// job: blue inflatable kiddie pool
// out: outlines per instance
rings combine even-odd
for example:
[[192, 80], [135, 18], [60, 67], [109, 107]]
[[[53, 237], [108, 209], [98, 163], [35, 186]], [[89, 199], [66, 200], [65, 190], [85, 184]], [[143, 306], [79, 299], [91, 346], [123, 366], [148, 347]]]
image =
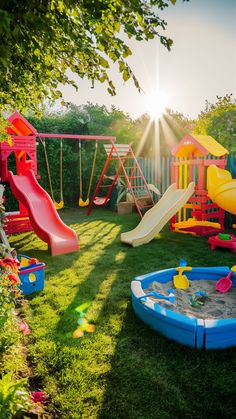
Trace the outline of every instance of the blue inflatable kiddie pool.
[[[174, 306], [170, 309], [151, 297], [152, 292], [148, 294], [147, 290], [151, 288], [152, 283], [156, 282], [162, 284], [172, 283], [173, 279], [178, 273], [177, 269], [172, 268], [151, 273], [141, 276], [136, 277], [131, 284], [132, 302], [133, 308], [137, 316], [154, 330], [161, 333], [170, 339], [182, 344], [198, 349], [217, 349], [230, 347], [236, 345], [236, 318], [225, 318], [219, 319], [209, 318], [201, 318], [187, 315], [175, 311]], [[220, 267], [199, 267], [191, 268], [187, 274], [188, 281], [203, 280], [212, 281], [212, 287], [215, 287], [216, 282], [229, 274], [230, 270], [227, 266]], [[232, 287], [236, 287], [236, 273], [233, 272], [231, 277]], [[173, 295], [170, 289], [169, 299], [171, 301], [176, 291], [173, 286]]]

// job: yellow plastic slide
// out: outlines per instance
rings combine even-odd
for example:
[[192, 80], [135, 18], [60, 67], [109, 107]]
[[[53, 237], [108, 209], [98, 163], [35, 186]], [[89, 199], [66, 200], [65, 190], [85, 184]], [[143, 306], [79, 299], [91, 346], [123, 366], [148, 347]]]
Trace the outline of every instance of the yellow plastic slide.
[[164, 226], [181, 208], [188, 200], [194, 192], [194, 182], [191, 182], [186, 189], [177, 189], [177, 184], [172, 184], [166, 191], [162, 197], [157, 204], [148, 211], [144, 216], [136, 228], [135, 228], [129, 232], [123, 233], [121, 235], [121, 242], [132, 245], [134, 247], [150, 242], [161, 230]]
[[236, 179], [232, 179], [232, 177], [229, 171], [221, 169], [214, 165], [210, 165], [207, 170], [207, 186], [208, 194], [209, 198], [221, 208], [226, 211], [230, 212], [232, 214], [236, 215]]

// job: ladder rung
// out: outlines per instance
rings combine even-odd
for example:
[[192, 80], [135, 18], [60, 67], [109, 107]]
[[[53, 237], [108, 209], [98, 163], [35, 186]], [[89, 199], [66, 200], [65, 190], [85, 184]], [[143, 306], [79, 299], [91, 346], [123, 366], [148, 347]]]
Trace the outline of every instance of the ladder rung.
[[109, 188], [113, 185], [111, 184], [109, 185], [100, 185], [100, 188]]
[[154, 206], [152, 205], [148, 205], [142, 206], [138, 205], [141, 210], [144, 208], [150, 208]]
[[125, 161], [127, 158], [127, 156], [123, 157], [112, 157], [111, 160], [118, 160], [121, 161], [119, 160]]
[[139, 188], [143, 189], [147, 189], [145, 186], [145, 185], [141, 186], [132, 186], [132, 189], [141, 189]]
[[143, 176], [131, 176], [127, 175], [128, 178], [131, 179], [143, 178]]

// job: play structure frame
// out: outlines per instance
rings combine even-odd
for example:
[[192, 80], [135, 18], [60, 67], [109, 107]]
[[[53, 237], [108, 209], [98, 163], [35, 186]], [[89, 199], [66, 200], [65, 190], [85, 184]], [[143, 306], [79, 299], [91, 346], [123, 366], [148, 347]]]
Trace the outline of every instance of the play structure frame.
[[195, 189], [194, 194], [190, 197], [188, 201], [171, 220], [171, 230], [178, 232], [191, 234], [201, 236], [205, 236], [215, 234], [224, 231], [224, 211], [217, 205], [210, 200], [207, 189], [206, 173], [208, 166], [215, 165], [223, 170], [226, 165], [226, 155], [228, 151], [210, 136], [196, 135], [190, 134], [185, 136], [172, 151], [172, 154], [175, 158], [171, 166], [171, 178], [172, 182], [177, 184], [179, 188], [186, 188], [189, 182], [195, 181]]
[[[88, 215], [91, 214], [94, 204], [99, 205], [106, 205], [110, 198], [113, 190], [119, 178], [123, 178], [127, 186], [127, 190], [130, 195], [131, 201], [135, 206], [141, 218], [142, 218], [146, 211], [154, 206], [154, 201], [148, 185], [135, 155], [130, 144], [117, 144], [114, 143], [110, 144], [105, 144], [104, 147], [107, 155], [107, 159], [96, 187], [88, 210]], [[115, 162], [116, 170], [115, 175], [111, 177], [106, 175], [111, 162]], [[104, 197], [99, 197], [99, 194], [105, 189]], [[135, 181], [139, 180], [140, 184], [138, 185]]]
[[[50, 172], [45, 146], [45, 140], [50, 139], [56, 139], [58, 140], [67, 139], [79, 141], [92, 141], [105, 143], [104, 147], [107, 154], [107, 158], [88, 210], [88, 215], [90, 214], [94, 205], [106, 205], [116, 184], [118, 177], [123, 177], [131, 196], [134, 204], [141, 217], [145, 211], [154, 205], [153, 198], [141, 169], [130, 145], [124, 144], [116, 144], [116, 137], [112, 136], [105, 136], [52, 133], [38, 133], [32, 125], [19, 113], [15, 112], [10, 116], [8, 120], [11, 124], [7, 129], [7, 133], [11, 135], [13, 146], [6, 142], [0, 143], [0, 178], [3, 183], [8, 182], [8, 159], [11, 153], [15, 153], [16, 163], [16, 174], [20, 176], [25, 174], [27, 170], [32, 170], [36, 178], [39, 178], [38, 172], [37, 151], [37, 139], [43, 144], [48, 173], [51, 194], [54, 205], [56, 209], [62, 208], [64, 204], [62, 189], [62, 179], [60, 179], [61, 191], [60, 203], [56, 203], [53, 193], [51, 181]], [[10, 234], [24, 232], [32, 230], [27, 210], [21, 202], [19, 202], [19, 211], [11, 212], [7, 213], [5, 224], [6, 233]], [[80, 144], [80, 196], [78, 202], [79, 206], [85, 206], [89, 204], [89, 199], [83, 201], [82, 196], [82, 187], [81, 148]], [[111, 182], [107, 182], [108, 177], [106, 174], [111, 162], [116, 160], [117, 165], [115, 175], [111, 178]], [[108, 187], [106, 196], [99, 197], [97, 193], [103, 189]], [[135, 179], [139, 179], [142, 185], [135, 185]], [[138, 192], [141, 188], [144, 192], [141, 199]], [[129, 172], [125, 166], [126, 162], [129, 162]], [[91, 189], [91, 176], [90, 178], [89, 193]], [[95, 157], [97, 148], [95, 145]], [[94, 161], [92, 173], [94, 169]]]
[[[7, 120], [12, 124], [7, 129], [7, 133], [11, 135], [13, 146], [6, 142], [0, 143], [0, 178], [2, 183], [9, 182], [8, 163], [8, 159], [11, 153], [15, 153], [16, 163], [16, 174], [20, 176], [26, 173], [27, 170], [32, 170], [38, 180], [37, 144], [37, 138], [41, 141], [44, 139], [69, 139], [83, 141], [83, 140], [90, 141], [111, 142], [113, 145], [117, 139], [113, 136], [100, 136], [86, 135], [64, 134], [56, 134], [38, 133], [35, 129], [22, 115], [15, 111]], [[11, 234], [29, 231], [32, 230], [27, 210], [21, 202], [19, 202], [19, 211], [7, 213], [5, 221], [5, 230], [7, 234]]]
[[[12, 234], [34, 230], [37, 235], [51, 247], [52, 256], [79, 250], [79, 246], [76, 233], [62, 222], [56, 211], [64, 206], [62, 187], [62, 178], [60, 179], [61, 191], [61, 200], [58, 204], [54, 198], [49, 166], [45, 146], [45, 139], [67, 139], [79, 141], [80, 149], [80, 192], [78, 206], [85, 206], [89, 205], [89, 195], [83, 202], [82, 189], [82, 164], [81, 141], [96, 141], [95, 149], [88, 190], [90, 194], [98, 141], [103, 143], [107, 156], [106, 162], [88, 209], [89, 215], [94, 204], [99, 205], [106, 205], [119, 177], [123, 177], [132, 200], [142, 218], [145, 211], [154, 205], [153, 198], [141, 169], [130, 145], [124, 144], [116, 144], [116, 138], [112, 136], [105, 136], [50, 133], [38, 133], [32, 125], [19, 113], [15, 112], [8, 120], [11, 125], [6, 127], [7, 133], [11, 135], [12, 145], [6, 142], [0, 143], [0, 182], [9, 182], [12, 191], [19, 203], [19, 211], [7, 213], [5, 220], [5, 230], [7, 234]], [[41, 141], [44, 147], [47, 168], [51, 193], [51, 197], [38, 183], [37, 140]], [[8, 158], [13, 152], [16, 160], [16, 175], [8, 170]], [[116, 171], [113, 176], [105, 175], [112, 160], [118, 163], [118, 167], [114, 164], [111, 169]], [[98, 191], [108, 187], [106, 195], [98, 196]], [[62, 173], [62, 157], [60, 148], [60, 176]], [[136, 178], [142, 185], [135, 183]], [[127, 162], [129, 167], [125, 167]], [[143, 193], [142, 197], [139, 192]]]
[[[157, 235], [169, 220], [171, 231], [187, 234], [191, 234], [197, 236], [207, 236], [224, 231], [224, 210], [232, 211], [232, 199], [231, 197], [232, 189], [236, 189], [235, 183], [232, 178], [229, 172], [225, 171], [226, 161], [225, 155], [229, 153], [225, 148], [210, 136], [197, 135], [189, 134], [184, 137], [172, 151], [172, 153], [175, 159], [172, 163], [171, 170], [171, 184], [162, 197], [155, 206], [148, 211], [140, 222], [132, 231], [121, 233], [121, 242], [134, 246], [133, 247], [148, 243]], [[236, 214], [236, 205], [232, 212]]]

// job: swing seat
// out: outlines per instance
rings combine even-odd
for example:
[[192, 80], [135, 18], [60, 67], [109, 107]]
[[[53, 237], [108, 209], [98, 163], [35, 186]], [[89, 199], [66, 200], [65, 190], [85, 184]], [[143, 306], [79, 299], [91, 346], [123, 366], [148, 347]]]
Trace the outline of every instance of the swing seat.
[[79, 204], [78, 202], [79, 207], [85, 207], [89, 205], [89, 198], [87, 198], [84, 202], [82, 198], [79, 198]]
[[53, 201], [55, 209], [58, 210], [62, 209], [64, 206], [64, 202], [62, 199], [59, 203], [55, 201]]
[[94, 200], [95, 205], [102, 206], [106, 204], [106, 203], [110, 200], [105, 197], [96, 197]]

